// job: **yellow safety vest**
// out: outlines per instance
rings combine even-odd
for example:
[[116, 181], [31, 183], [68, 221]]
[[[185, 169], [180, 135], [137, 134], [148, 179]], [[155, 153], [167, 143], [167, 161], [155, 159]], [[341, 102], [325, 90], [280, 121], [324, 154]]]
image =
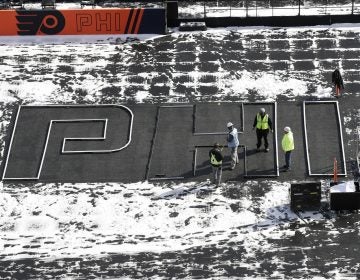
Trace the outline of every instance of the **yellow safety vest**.
[[261, 114], [258, 113], [257, 116], [257, 123], [256, 128], [258, 129], [265, 130], [269, 128], [268, 121], [268, 114], [265, 114], [265, 115], [262, 119]]
[[294, 144], [293, 133], [291, 132], [287, 132], [289, 133], [284, 134], [282, 141], [282, 148], [284, 152], [286, 152], [294, 150]]
[[222, 161], [217, 161], [215, 155], [211, 153], [211, 159], [210, 160], [212, 165], [221, 165], [222, 163]]

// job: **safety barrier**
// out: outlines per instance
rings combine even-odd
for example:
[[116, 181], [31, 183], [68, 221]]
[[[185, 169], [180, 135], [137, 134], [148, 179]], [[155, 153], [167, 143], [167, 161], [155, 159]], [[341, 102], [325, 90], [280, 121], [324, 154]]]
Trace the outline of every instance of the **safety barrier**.
[[90, 35], [113, 34], [165, 34], [166, 28], [165, 9], [159, 8], [137, 8], [135, 9], [126, 8], [122, 9], [91, 9], [84, 10], [80, 9], [68, 10], [0, 10], [0, 36], [33, 35]]

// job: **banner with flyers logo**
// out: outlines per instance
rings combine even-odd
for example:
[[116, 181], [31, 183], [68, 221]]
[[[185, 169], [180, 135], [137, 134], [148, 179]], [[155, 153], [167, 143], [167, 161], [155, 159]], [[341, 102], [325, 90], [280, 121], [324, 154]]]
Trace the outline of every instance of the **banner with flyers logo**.
[[0, 36], [25, 35], [86, 35], [109, 34], [164, 34], [166, 30], [165, 9], [131, 8], [126, 9], [97, 9], [59, 10], [0, 10]]

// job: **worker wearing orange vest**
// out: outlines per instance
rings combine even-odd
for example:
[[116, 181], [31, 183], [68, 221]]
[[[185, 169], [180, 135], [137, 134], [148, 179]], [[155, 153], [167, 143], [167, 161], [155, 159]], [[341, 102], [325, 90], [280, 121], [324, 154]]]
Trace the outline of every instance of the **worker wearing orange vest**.
[[259, 153], [262, 142], [262, 138], [264, 138], [264, 142], [265, 150], [263, 151], [268, 152], [269, 150], [269, 145], [267, 137], [269, 132], [269, 131], [273, 132], [272, 126], [272, 122], [268, 114], [266, 113], [265, 108], [261, 108], [260, 110], [255, 117], [253, 125], [253, 129], [257, 128], [256, 129], [257, 141], [257, 150]]

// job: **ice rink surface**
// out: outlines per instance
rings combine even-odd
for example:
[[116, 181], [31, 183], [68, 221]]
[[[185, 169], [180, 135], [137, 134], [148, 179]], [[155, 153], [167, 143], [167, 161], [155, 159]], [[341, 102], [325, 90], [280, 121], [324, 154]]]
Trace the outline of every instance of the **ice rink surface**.
[[[151, 182], [140, 180], [130, 183], [121, 181], [81, 183], [0, 182], [0, 278], [9, 279], [67, 278], [72, 279], [123, 278], [147, 279], [170, 278], [227, 278], [234, 276], [251, 279], [256, 278], [276, 279], [280, 278], [357, 279], [360, 273], [359, 258], [359, 213], [336, 213], [329, 211], [327, 197], [324, 189], [321, 210], [296, 214], [290, 210], [288, 192], [291, 180], [305, 178], [303, 140], [300, 135], [298, 139], [299, 148], [294, 151], [294, 167], [303, 166], [301, 176], [280, 173], [280, 178], [241, 180], [227, 183], [216, 189], [205, 181], [206, 175], [199, 181]], [[55, 104], [122, 104], [134, 108], [149, 108], [150, 122], [155, 121], [156, 105], [190, 103], [201, 106], [206, 102], [278, 102], [278, 138], [284, 125], [302, 128], [301, 108], [303, 100], [335, 100], [331, 83], [331, 72], [338, 67], [343, 75], [345, 90], [338, 100], [343, 131], [347, 170], [351, 179], [356, 147], [355, 130], [360, 121], [359, 81], [360, 25], [343, 25], [339, 26], [292, 29], [244, 28], [212, 29], [205, 32], [183, 33], [176, 31], [168, 35], [141, 40], [130, 38], [116, 37], [60, 38], [16, 41], [12, 38], [2, 38], [0, 45], [0, 133], [2, 163], [3, 167], [18, 105]], [[308, 113], [311, 120], [311, 149], [323, 148], [315, 142], [320, 139], [328, 152], [328, 145], [334, 145], [334, 150], [338, 150], [336, 130], [315, 137], [320, 121], [326, 127], [336, 123], [332, 109], [327, 111], [321, 107], [317, 113]], [[129, 161], [146, 166], [140, 150], [138, 158], [129, 156]], [[159, 129], [166, 131], [171, 124], [159, 123]], [[245, 131], [253, 121], [252, 117], [244, 121]], [[130, 163], [127, 171], [140, 176]], [[164, 166], [174, 168], [176, 161], [170, 161]], [[221, 124], [215, 124], [214, 128], [219, 129]], [[151, 135], [153, 130], [143, 132]]]

